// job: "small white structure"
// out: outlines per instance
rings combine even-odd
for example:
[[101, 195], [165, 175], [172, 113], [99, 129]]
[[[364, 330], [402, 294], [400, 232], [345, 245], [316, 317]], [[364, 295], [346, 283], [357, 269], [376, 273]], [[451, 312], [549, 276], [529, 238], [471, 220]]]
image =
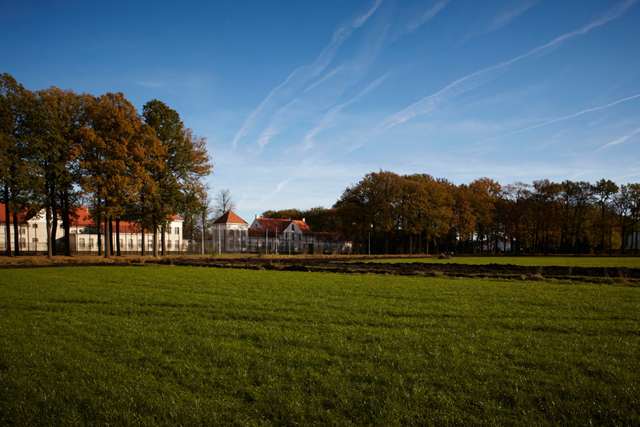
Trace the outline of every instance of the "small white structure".
[[212, 238], [214, 245], [218, 253], [225, 252], [242, 252], [248, 237], [248, 224], [241, 218], [230, 210], [214, 222], [212, 228]]

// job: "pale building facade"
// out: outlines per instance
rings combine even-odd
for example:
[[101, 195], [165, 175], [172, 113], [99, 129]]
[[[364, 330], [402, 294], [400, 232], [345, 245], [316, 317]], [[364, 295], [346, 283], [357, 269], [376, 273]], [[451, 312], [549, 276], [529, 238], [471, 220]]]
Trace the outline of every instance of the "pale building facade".
[[[70, 246], [72, 252], [81, 253], [99, 253], [98, 240], [101, 241], [102, 251], [105, 247], [105, 241], [104, 226], [99, 231], [86, 207], [77, 207], [73, 218], [71, 218], [70, 235]], [[48, 250], [45, 212], [42, 210], [36, 214], [26, 212], [18, 216], [18, 228], [17, 241], [21, 251], [32, 253], [44, 252]], [[145, 231], [144, 241], [139, 225], [121, 220], [119, 230], [120, 248], [122, 253], [140, 253], [143, 247], [147, 253], [153, 250], [153, 234]], [[187, 249], [187, 242], [183, 238], [183, 222], [178, 216], [173, 216], [169, 225], [165, 230], [166, 251], [171, 252], [180, 252]], [[5, 214], [4, 205], [0, 203], [0, 250], [6, 250], [7, 239], [5, 226], [7, 219]], [[64, 229], [62, 220], [59, 216], [57, 223], [57, 227], [55, 239], [57, 250], [63, 251], [64, 247]], [[15, 248], [16, 236], [12, 216], [9, 220], [11, 225], [10, 235], [12, 252]], [[115, 248], [117, 236], [115, 221], [112, 240]], [[159, 231], [157, 235], [157, 244], [160, 249], [162, 235]]]

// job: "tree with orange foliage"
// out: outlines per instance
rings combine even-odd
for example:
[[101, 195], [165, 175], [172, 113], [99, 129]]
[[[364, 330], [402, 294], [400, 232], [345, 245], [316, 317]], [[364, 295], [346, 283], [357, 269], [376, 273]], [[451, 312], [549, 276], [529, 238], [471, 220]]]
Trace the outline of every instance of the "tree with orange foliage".
[[502, 222], [504, 229], [504, 237], [511, 240], [511, 249], [513, 253], [519, 254], [524, 248], [529, 237], [529, 232], [527, 225], [530, 215], [530, 200], [531, 186], [522, 182], [517, 182], [503, 187], [500, 199], [498, 205], [498, 218]]
[[142, 123], [134, 106], [124, 98], [122, 93], [108, 93], [93, 100], [89, 112], [91, 127], [88, 131], [88, 138], [83, 149], [75, 152], [82, 175], [80, 183], [84, 191], [93, 195], [96, 202], [92, 214], [96, 218], [104, 218], [106, 239], [105, 250], [105, 258], [111, 258], [111, 221], [123, 214], [126, 205], [138, 201], [142, 187], [152, 181], [148, 173], [162, 168], [162, 159], [166, 151], [150, 127]]
[[496, 251], [498, 245], [497, 238], [496, 204], [501, 192], [501, 187], [499, 183], [488, 178], [484, 177], [476, 180], [469, 184], [469, 200], [476, 219], [476, 233], [481, 246], [479, 249], [484, 251], [485, 236], [488, 250], [492, 245]]

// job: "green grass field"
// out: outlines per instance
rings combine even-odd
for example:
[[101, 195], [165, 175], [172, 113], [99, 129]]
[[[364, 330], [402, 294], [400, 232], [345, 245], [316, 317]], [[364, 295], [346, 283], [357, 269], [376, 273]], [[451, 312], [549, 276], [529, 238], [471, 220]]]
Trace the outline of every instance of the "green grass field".
[[476, 265], [494, 264], [509, 264], [527, 266], [559, 266], [582, 267], [617, 267], [640, 268], [640, 257], [628, 257], [588, 256], [584, 257], [564, 256], [498, 256], [492, 257], [454, 256], [448, 260], [442, 260], [435, 258], [383, 258], [363, 261], [365, 262], [380, 263], [412, 263], [416, 262], [437, 263], [452, 263]]
[[283, 272], [152, 266], [148, 267], [70, 267], [0, 271], [0, 425], [518, 425], [640, 425], [640, 287], [587, 284], [573, 282], [476, 280]]

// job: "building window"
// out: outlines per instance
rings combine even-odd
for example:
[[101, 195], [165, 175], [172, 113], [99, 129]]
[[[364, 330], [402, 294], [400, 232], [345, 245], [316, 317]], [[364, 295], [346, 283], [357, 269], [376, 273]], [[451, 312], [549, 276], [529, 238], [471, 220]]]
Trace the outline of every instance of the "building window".
[[128, 247], [131, 248], [132, 248], [133, 244], [133, 241], [130, 239], [128, 242]]
[[95, 239], [91, 238], [89, 240], [89, 248], [93, 248], [94, 246], [94, 240]]
[[171, 249], [172, 245], [172, 244], [171, 240], [168, 240], [167, 243], [167, 248], [170, 249]]
[[26, 229], [24, 228], [20, 228], [20, 234], [26, 234]]
[[179, 232], [179, 227], [175, 227], [175, 234], [177, 235], [181, 234]]
[[81, 248], [85, 248], [85, 240], [84, 238], [80, 238], [79, 241], [79, 247]]
[[[32, 238], [32, 243], [38, 243], [38, 238]], [[22, 238], [23, 241], [26, 239]]]
[[36, 223], [35, 222], [32, 226], [32, 228], [36, 229], [37, 227], [38, 229], [38, 224]]

